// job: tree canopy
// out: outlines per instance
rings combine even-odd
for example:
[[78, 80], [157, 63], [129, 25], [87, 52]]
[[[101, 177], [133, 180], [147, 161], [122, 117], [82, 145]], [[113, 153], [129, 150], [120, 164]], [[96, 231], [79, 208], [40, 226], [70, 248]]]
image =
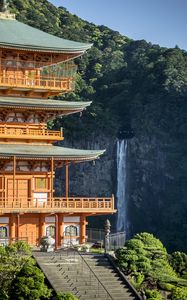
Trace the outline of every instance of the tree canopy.
[[187, 300], [187, 278], [186, 274], [187, 270], [186, 257], [185, 253], [176, 252], [170, 255], [168, 254], [166, 249], [159, 239], [155, 238], [152, 234], [146, 233], [135, 234], [133, 238], [126, 242], [124, 247], [116, 251], [117, 262], [123, 271], [130, 279], [133, 285], [140, 291], [145, 291], [146, 294], [149, 300], [160, 300], [165, 299], [164, 295], [168, 293], [171, 297], [172, 300]]

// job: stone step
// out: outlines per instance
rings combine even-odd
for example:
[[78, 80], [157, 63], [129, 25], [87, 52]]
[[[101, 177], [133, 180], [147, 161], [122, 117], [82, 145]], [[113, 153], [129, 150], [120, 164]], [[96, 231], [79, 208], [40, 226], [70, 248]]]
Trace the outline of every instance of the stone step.
[[[70, 291], [81, 300], [137, 300], [128, 286], [124, 283], [108, 260], [108, 258], [103, 255], [82, 254], [82, 260], [80, 255], [75, 252], [66, 251], [60, 251], [56, 253], [44, 254], [37, 253], [35, 256], [38, 262], [52, 286], [57, 292], [62, 291]], [[98, 280], [100, 281], [99, 286], [99, 295], [98, 292]], [[106, 289], [109, 294], [107, 295]]]

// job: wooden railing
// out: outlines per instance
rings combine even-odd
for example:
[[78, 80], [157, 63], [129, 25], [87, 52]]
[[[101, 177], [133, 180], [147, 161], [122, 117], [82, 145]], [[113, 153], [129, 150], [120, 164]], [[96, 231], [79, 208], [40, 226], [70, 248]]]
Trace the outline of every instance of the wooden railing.
[[10, 76], [0, 76], [0, 87], [6, 88], [4, 87], [18, 88], [33, 89], [57, 91], [65, 91], [63, 92], [75, 90], [74, 89], [74, 79], [71, 77], [63, 78], [51, 77], [24, 77], [14, 76], [16, 77]]
[[5, 124], [1, 125], [0, 123], [0, 138], [9, 138], [7, 137], [14, 138], [30, 138], [32, 137], [33, 139], [38, 137], [48, 139], [48, 138], [52, 138], [63, 139], [63, 131], [61, 128], [61, 131], [56, 131], [48, 130], [44, 127], [39, 128], [39, 124], [38, 126], [34, 125], [35, 126], [31, 125], [10, 124]]
[[89, 212], [87, 213], [98, 212], [111, 213], [115, 212], [114, 205], [114, 197], [108, 198], [77, 198], [79, 197], [73, 198], [63, 198], [41, 199], [34, 198], [36, 199], [27, 198], [29, 199], [23, 198], [0, 198], [0, 212], [27, 211], [27, 212], [48, 211], [71, 212]]

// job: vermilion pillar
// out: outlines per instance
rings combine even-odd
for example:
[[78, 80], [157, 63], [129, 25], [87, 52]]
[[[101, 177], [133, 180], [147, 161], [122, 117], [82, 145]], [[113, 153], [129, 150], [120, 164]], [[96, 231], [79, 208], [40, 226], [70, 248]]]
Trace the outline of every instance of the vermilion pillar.
[[86, 226], [87, 222], [86, 221], [86, 217], [85, 215], [81, 215], [80, 222], [80, 244], [85, 244], [86, 240]]
[[40, 244], [40, 239], [44, 236], [46, 235], [45, 228], [45, 215], [43, 214], [40, 215], [39, 231], [39, 242]]
[[20, 214], [17, 214], [17, 236], [16, 237], [19, 242], [19, 234], [20, 220]]
[[14, 156], [13, 159], [13, 201], [17, 200], [16, 199], [16, 156]]
[[15, 218], [13, 214], [11, 216], [10, 214], [9, 223], [10, 232], [9, 235], [9, 242], [11, 243], [15, 240], [16, 236], [16, 229]]
[[61, 213], [59, 216], [59, 246], [61, 246], [63, 241], [63, 237], [64, 227], [63, 215]]
[[58, 248], [59, 237], [58, 233], [59, 229], [58, 231], [59, 227], [58, 214], [55, 214], [55, 250], [59, 249]]
[[51, 201], [53, 199], [53, 195], [54, 183], [54, 159], [52, 156], [51, 161]]

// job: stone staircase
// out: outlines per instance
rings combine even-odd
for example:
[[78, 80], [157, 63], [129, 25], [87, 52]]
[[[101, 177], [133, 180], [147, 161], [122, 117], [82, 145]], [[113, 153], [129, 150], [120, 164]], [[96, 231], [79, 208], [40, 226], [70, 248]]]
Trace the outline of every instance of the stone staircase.
[[137, 300], [141, 299], [131, 287], [118, 273], [107, 257], [101, 254], [81, 254], [74, 250], [63, 250], [53, 253], [34, 252], [33, 254], [39, 266], [45, 274], [53, 289], [57, 292], [70, 292], [75, 295], [78, 299], [85, 300], [90, 300], [94, 299], [101, 300]]

